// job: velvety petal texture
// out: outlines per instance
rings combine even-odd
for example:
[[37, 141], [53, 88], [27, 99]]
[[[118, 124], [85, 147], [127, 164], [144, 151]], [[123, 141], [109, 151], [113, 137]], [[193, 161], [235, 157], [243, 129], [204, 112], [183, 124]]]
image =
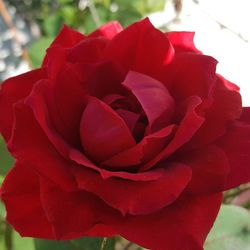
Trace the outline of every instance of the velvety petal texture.
[[64, 26], [47, 51], [41, 68], [6, 80], [0, 87], [0, 130], [16, 163], [7, 175], [0, 189], [0, 196], [6, 207], [8, 221], [21, 235], [54, 240], [66, 240], [89, 236], [104, 237], [119, 235], [144, 247], [154, 250], [203, 250], [205, 240], [215, 220], [221, 204], [223, 191], [250, 181], [250, 107], [242, 107], [241, 96], [237, 86], [216, 73], [217, 60], [201, 53], [194, 45], [194, 32], [161, 32], [146, 18], [131, 25], [125, 29], [116, 21], [105, 24], [86, 36], [68, 27]]
[[[40, 187], [39, 178], [35, 171], [24, 166], [17, 162], [13, 168], [12, 168], [1, 187], [1, 197], [5, 204], [7, 212], [7, 221], [14, 226], [15, 230], [17, 230], [22, 236], [29, 237], [36, 237], [41, 238], [54, 239], [53, 226], [49, 221], [43, 209], [40, 199]], [[18, 207], [18, 213], [16, 210]]]
[[13, 105], [17, 102], [28, 96], [36, 82], [46, 77], [47, 74], [45, 69], [41, 68], [41, 69], [34, 70], [15, 77], [11, 78], [7, 80], [1, 85], [0, 100], [0, 132], [4, 137], [7, 142], [11, 135], [11, 129], [12, 131], [14, 117], [13, 116]]

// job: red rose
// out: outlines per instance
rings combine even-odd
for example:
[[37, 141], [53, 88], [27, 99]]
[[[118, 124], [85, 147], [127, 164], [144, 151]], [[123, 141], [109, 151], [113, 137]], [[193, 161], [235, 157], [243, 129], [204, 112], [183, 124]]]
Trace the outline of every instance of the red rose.
[[108, 23], [87, 37], [65, 26], [49, 48], [41, 68], [10, 79], [3, 83], [0, 95], [0, 130], [8, 144], [9, 150], [16, 159], [16, 163], [6, 178], [1, 189], [1, 196], [7, 208], [7, 219], [21, 235], [51, 239], [70, 239], [86, 235], [103, 236], [120, 235], [138, 244], [154, 250], [196, 250], [203, 249], [203, 243], [214, 221], [220, 206], [223, 191], [250, 180], [250, 109], [241, 107], [241, 97], [236, 86], [215, 73], [217, 61], [211, 57], [203, 55], [193, 44], [193, 33], [185, 32], [163, 33], [153, 27], [147, 18], [123, 30], [118, 22]]

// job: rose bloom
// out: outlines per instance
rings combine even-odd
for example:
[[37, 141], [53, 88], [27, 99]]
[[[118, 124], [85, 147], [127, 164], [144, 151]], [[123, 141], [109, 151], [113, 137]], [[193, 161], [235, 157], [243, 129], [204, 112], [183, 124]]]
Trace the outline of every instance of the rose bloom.
[[250, 108], [242, 108], [239, 88], [216, 73], [217, 60], [201, 53], [193, 44], [193, 32], [172, 32], [164, 33], [154, 28], [147, 18], [124, 29], [118, 22], [108, 23], [87, 36], [65, 26], [48, 49], [41, 68], [4, 81], [0, 94], [0, 129], [16, 162], [1, 186], [1, 197], [7, 209], [7, 220], [23, 236], [51, 239], [72, 239], [83, 236], [107, 236], [120, 235], [142, 246], [155, 250], [200, 250], [214, 222], [222, 201], [222, 192], [250, 180]]

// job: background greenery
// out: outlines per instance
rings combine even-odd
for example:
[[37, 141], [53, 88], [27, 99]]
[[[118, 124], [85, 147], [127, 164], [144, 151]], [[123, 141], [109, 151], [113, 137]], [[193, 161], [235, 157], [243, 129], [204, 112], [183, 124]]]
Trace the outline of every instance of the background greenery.
[[64, 23], [84, 33], [89, 33], [102, 24], [112, 20], [118, 20], [123, 26], [127, 26], [133, 22], [153, 12], [163, 10], [166, 0], [32, 0], [9, 0], [10, 4], [16, 7], [18, 14], [22, 16], [26, 21], [27, 23], [31, 23], [35, 22], [40, 26], [41, 36], [36, 42], [35, 41], [29, 49], [29, 54], [34, 67], [38, 67], [40, 64], [45, 50], [59, 31]]
[[[32, 43], [28, 50], [33, 67], [38, 67], [40, 64], [45, 51], [64, 23], [85, 33], [89, 33], [98, 26], [116, 18], [124, 27], [150, 13], [163, 10], [166, 0], [78, 0], [8, 0], [9, 4], [16, 7], [17, 13], [24, 18], [28, 26], [32, 26], [34, 22], [38, 25], [40, 32], [40, 37]], [[248, 210], [250, 202], [249, 185], [244, 185], [239, 188], [226, 192], [223, 205], [214, 226], [207, 239], [205, 246], [205, 250], [250, 250], [250, 215]], [[4, 205], [0, 202], [0, 250], [100, 250], [104, 239], [98, 238], [83, 238], [72, 241], [62, 241], [58, 242], [54, 241], [39, 240], [30, 238], [21, 238], [5, 221], [5, 212]], [[6, 149], [6, 145], [0, 136], [0, 185], [5, 175], [12, 166], [14, 162]], [[140, 247], [132, 244], [120, 238], [112, 238], [107, 240], [103, 250], [126, 249], [141, 249]], [[180, 3], [180, 0], [175, 1]], [[237, 204], [241, 206], [233, 205]]]

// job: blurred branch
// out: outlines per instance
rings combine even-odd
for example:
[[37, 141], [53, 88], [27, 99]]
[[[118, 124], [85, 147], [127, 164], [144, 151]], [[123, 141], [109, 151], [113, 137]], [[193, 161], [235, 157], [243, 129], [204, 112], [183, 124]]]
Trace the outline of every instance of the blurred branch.
[[173, 0], [174, 9], [175, 9], [177, 17], [179, 16], [182, 10], [183, 4], [183, 0]]
[[0, 0], [0, 15], [2, 16], [3, 20], [4, 21], [6, 25], [13, 34], [13, 37], [17, 44], [21, 47], [22, 53], [22, 55], [21, 55], [24, 61], [25, 60], [28, 64], [31, 69], [32, 68], [31, 63], [31, 61], [28, 55], [28, 53], [26, 49], [24, 48], [22, 43], [19, 38], [17, 33], [17, 29], [15, 25], [12, 20], [11, 16], [8, 11], [3, 0]]
[[93, 0], [88, 0], [88, 6], [94, 22], [95, 22], [95, 23], [97, 27], [101, 25], [101, 23], [99, 15], [94, 3]]
[[224, 193], [224, 197], [223, 202], [226, 203], [231, 203], [231, 202], [234, 198], [238, 196], [244, 192], [250, 190], [250, 183], [246, 183], [248, 184], [244, 184], [239, 187], [228, 191]]
[[13, 246], [12, 237], [13, 231], [10, 225], [8, 224], [6, 224], [5, 233], [4, 237], [5, 239], [5, 245], [7, 250], [13, 250]]
[[105, 244], [106, 246], [107, 238], [108, 237], [104, 237], [101, 244], [100, 250], [104, 250]]
[[133, 244], [134, 243], [130, 242], [124, 247], [124, 250], [128, 250]]

